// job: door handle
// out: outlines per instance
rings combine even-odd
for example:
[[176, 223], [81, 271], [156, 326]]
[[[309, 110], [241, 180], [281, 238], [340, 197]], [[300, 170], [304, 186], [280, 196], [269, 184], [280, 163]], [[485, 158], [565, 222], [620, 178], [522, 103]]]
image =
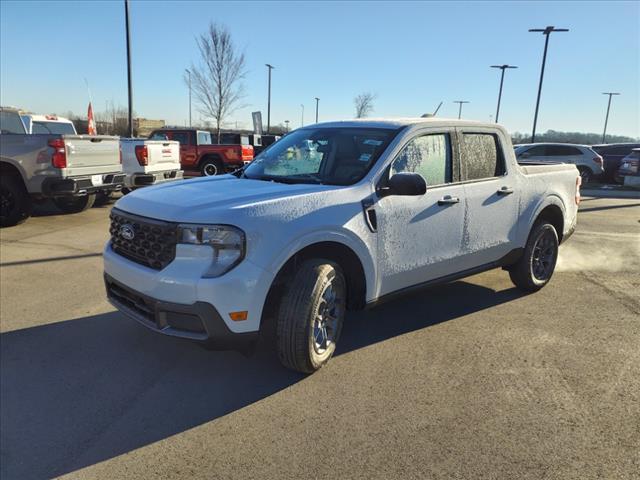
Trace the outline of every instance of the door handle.
[[447, 195], [442, 198], [438, 200], [438, 205], [442, 206], [443, 205], [447, 205], [456, 204], [460, 201], [458, 197], [453, 197], [449, 195]]
[[514, 189], [506, 186], [504, 186], [498, 190], [497, 193], [499, 195], [508, 195], [514, 193]]

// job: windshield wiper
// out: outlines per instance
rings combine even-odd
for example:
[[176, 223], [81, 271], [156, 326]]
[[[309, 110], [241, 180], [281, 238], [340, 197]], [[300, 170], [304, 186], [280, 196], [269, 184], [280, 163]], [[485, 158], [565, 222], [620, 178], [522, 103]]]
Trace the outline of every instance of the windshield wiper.
[[308, 174], [301, 174], [303, 175], [289, 176], [265, 175], [257, 177], [244, 176], [243, 178], [266, 181], [271, 181], [279, 183], [290, 184], [323, 184], [321, 180], [316, 177], [316, 176]]

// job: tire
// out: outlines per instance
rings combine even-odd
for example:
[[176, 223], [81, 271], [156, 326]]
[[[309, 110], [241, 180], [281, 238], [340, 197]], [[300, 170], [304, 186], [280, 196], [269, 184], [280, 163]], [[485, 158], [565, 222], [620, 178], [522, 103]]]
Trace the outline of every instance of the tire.
[[29, 195], [21, 181], [18, 177], [11, 175], [3, 174], [0, 178], [0, 226], [5, 227], [14, 226], [24, 221], [31, 216], [32, 210], [32, 202]]
[[585, 167], [578, 167], [578, 169], [580, 176], [582, 180], [582, 185], [584, 185], [591, 182], [593, 175], [592, 171], [589, 168]]
[[96, 198], [96, 194], [87, 194], [87, 195], [76, 197], [58, 197], [53, 199], [54, 204], [62, 211], [69, 214], [78, 213], [90, 209], [94, 205]]
[[515, 286], [522, 290], [529, 292], [534, 292], [539, 290], [545, 286], [550, 280], [553, 274], [557, 260], [559, 243], [557, 233], [553, 225], [544, 220], [540, 220], [535, 223], [529, 235], [522, 257], [509, 270], [510, 277]]
[[312, 259], [304, 262], [290, 279], [284, 290], [284, 295], [277, 311], [276, 336], [277, 353], [281, 362], [285, 367], [304, 373], [312, 373], [327, 363], [333, 354], [340, 336], [346, 308], [346, 281], [339, 266], [322, 259]]
[[224, 165], [222, 161], [216, 158], [209, 157], [204, 159], [200, 162], [200, 172], [202, 176], [210, 176], [221, 175], [225, 173]]

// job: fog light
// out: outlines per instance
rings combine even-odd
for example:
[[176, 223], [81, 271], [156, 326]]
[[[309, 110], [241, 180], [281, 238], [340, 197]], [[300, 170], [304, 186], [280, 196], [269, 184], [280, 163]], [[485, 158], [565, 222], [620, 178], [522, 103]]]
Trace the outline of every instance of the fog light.
[[232, 321], [243, 321], [247, 320], [248, 316], [248, 311], [240, 311], [236, 312], [230, 312], [229, 315]]

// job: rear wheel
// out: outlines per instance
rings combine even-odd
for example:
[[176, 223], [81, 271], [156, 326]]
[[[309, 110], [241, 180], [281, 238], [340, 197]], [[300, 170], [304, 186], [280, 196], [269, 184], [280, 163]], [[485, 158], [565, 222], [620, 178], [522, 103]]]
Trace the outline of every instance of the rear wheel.
[[339, 266], [323, 259], [315, 259], [304, 262], [292, 277], [287, 285], [277, 313], [276, 338], [278, 355], [282, 364], [291, 369], [305, 373], [311, 373], [325, 365], [334, 353], [342, 328], [346, 305], [346, 284], [344, 276]]
[[535, 223], [530, 234], [523, 254], [519, 261], [509, 269], [510, 277], [515, 286], [523, 290], [531, 292], [537, 291], [546, 285], [550, 280], [554, 272], [557, 260], [559, 243], [557, 234], [555, 228], [549, 223], [543, 220]]
[[585, 167], [578, 167], [578, 170], [581, 178], [581, 182], [583, 185], [591, 182], [593, 176], [592, 172], [589, 168]]
[[65, 213], [69, 213], [69, 214], [82, 212], [90, 208], [95, 204], [96, 194], [89, 194], [77, 197], [58, 197], [53, 199], [54, 204]]
[[223, 162], [218, 159], [212, 158], [206, 158], [201, 161], [200, 166], [200, 171], [203, 176], [210, 176], [221, 175], [225, 173], [224, 168]]
[[0, 226], [5, 227], [16, 225], [24, 221], [31, 216], [32, 208], [31, 198], [18, 177], [11, 175], [7, 175], [3, 174], [0, 178]]

